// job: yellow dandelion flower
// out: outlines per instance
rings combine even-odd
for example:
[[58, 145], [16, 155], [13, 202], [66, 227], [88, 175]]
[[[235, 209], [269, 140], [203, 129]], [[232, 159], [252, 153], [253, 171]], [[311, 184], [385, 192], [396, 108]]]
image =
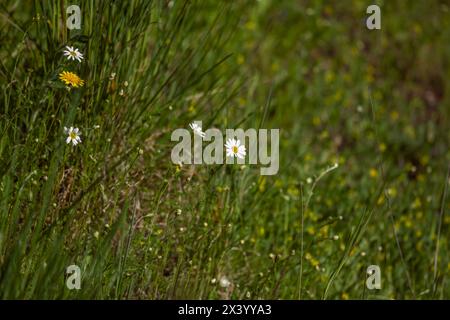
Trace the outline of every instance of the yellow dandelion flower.
[[378, 176], [378, 172], [375, 168], [371, 168], [369, 171], [369, 173], [370, 177], [375, 178]]
[[60, 80], [64, 82], [66, 85], [74, 87], [82, 87], [84, 84], [84, 80], [82, 80], [79, 76], [74, 73], [66, 71], [64, 71], [59, 74], [59, 76]]

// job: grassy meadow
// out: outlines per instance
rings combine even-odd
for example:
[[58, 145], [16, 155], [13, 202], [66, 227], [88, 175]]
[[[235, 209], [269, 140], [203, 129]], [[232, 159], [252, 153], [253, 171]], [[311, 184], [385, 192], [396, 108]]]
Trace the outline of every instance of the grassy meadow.
[[[304, 0], [214, 1], [210, 0], [48, 1], [5, 0], [0, 5], [0, 299], [450, 299], [450, 133], [450, 5], [445, 1], [340, 1]], [[198, 120], [206, 128], [280, 128], [279, 169], [277, 175], [260, 176], [259, 165], [178, 165], [171, 162], [171, 132]], [[366, 29], [366, 7], [374, 3], [381, 7], [381, 30]], [[81, 29], [68, 30], [66, 8], [73, 3], [81, 7]], [[81, 290], [68, 290], [66, 268], [75, 264], [81, 269]], [[378, 265], [381, 271], [381, 290], [366, 288], [367, 266]], [[74, 88], [60, 79], [63, 71], [72, 72], [85, 82]], [[80, 62], [63, 55], [66, 46], [78, 48], [85, 58]], [[67, 127], [79, 128], [81, 143], [67, 143]]]

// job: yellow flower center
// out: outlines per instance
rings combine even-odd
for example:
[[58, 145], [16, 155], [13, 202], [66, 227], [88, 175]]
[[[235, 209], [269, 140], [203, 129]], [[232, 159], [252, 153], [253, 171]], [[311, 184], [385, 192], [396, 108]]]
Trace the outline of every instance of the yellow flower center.
[[72, 140], [75, 140], [77, 136], [77, 134], [76, 133], [72, 131], [72, 133], [71, 131], [69, 135]]
[[233, 153], [236, 153], [234, 154], [238, 153], [238, 147], [237, 146], [233, 146], [232, 149]]

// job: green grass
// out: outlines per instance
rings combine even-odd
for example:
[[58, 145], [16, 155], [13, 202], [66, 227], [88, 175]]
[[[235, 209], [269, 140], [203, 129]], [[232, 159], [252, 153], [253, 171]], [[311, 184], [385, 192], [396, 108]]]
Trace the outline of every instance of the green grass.
[[[353, 299], [449, 299], [450, 247], [449, 185], [450, 145], [449, 89], [450, 59], [450, 7], [439, 1], [376, 1], [382, 9], [382, 30], [370, 31], [365, 28], [365, 1], [328, 2], [324, 1], [173, 1], [81, 2], [82, 30], [68, 30], [65, 25], [67, 1], [5, 1], [0, 6], [0, 297], [4, 299]], [[170, 160], [172, 130], [186, 128], [194, 120], [202, 120], [204, 128], [280, 128], [280, 170], [276, 176], [260, 176], [258, 166], [218, 165], [176, 166]], [[71, 264], [79, 265], [82, 273], [81, 290], [67, 290], [65, 270]], [[75, 72], [86, 81], [85, 86], [68, 91], [57, 76], [64, 70]], [[368, 290], [365, 286], [367, 266], [380, 265], [382, 290]], [[64, 127], [77, 126], [82, 132], [82, 143], [74, 147], [65, 143]], [[85, 56], [83, 63], [69, 62], [61, 55], [66, 45], [76, 46]], [[226, 289], [219, 284], [224, 276], [231, 282]]]

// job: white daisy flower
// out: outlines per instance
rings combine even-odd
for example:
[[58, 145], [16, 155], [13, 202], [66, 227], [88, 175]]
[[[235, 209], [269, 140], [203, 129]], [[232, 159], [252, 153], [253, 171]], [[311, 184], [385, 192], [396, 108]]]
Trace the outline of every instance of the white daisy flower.
[[66, 46], [66, 49], [68, 49], [64, 51], [64, 55], [67, 56], [68, 60], [72, 59], [73, 60], [77, 59], [80, 63], [83, 58], [84, 58], [83, 55], [77, 48]]
[[74, 128], [72, 127], [68, 128], [64, 127], [64, 132], [69, 135], [68, 136], [66, 140], [66, 142], [68, 145], [71, 141], [74, 146], [81, 142], [81, 137], [80, 139], [81, 133], [78, 128]]
[[201, 127], [197, 124], [196, 123], [192, 123], [189, 125], [194, 132], [196, 134], [203, 138], [205, 137], [205, 133], [203, 132]]
[[245, 146], [241, 144], [240, 140], [232, 139], [228, 139], [226, 145], [225, 143], [226, 151], [226, 155], [229, 157], [237, 157], [243, 160], [246, 154], [246, 150]]

